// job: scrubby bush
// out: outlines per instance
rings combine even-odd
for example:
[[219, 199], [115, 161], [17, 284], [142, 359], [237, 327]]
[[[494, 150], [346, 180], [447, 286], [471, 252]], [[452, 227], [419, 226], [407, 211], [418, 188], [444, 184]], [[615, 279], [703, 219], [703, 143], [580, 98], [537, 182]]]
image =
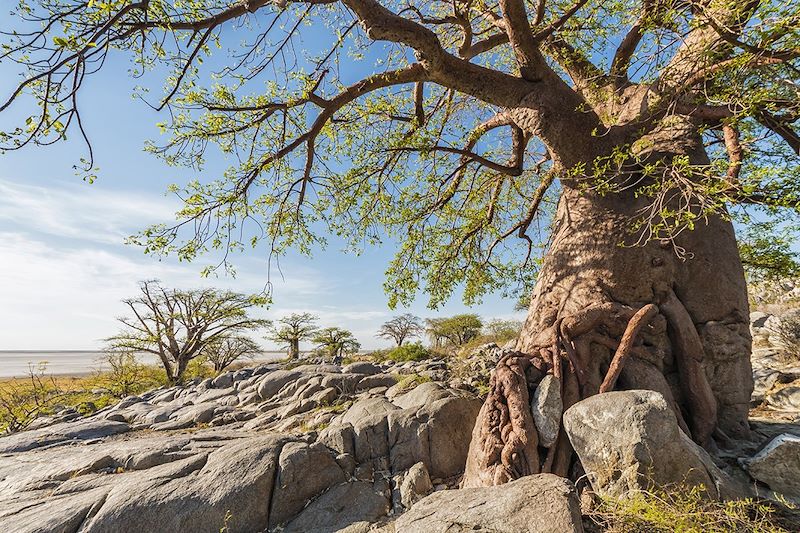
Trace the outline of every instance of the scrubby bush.
[[46, 363], [42, 363], [37, 367], [29, 366], [29, 372], [27, 377], [23, 379], [10, 379], [0, 383], [0, 431], [13, 432], [23, 429], [40, 416], [52, 413], [65, 394], [54, 378], [46, 375]]
[[396, 361], [420, 361], [428, 359], [432, 357], [432, 353], [419, 342], [416, 342], [396, 347], [388, 352], [386, 358]]
[[494, 342], [501, 345], [511, 340], [516, 339], [519, 335], [523, 325], [522, 321], [516, 320], [496, 319], [492, 319], [485, 324], [483, 330], [483, 336], [486, 342]]
[[115, 398], [121, 398], [137, 394], [162, 385], [167, 381], [157, 367], [146, 365], [138, 361], [133, 353], [127, 352], [110, 352], [105, 354], [102, 359], [102, 368], [97, 370], [95, 374], [95, 389], [103, 390]]
[[[420, 342], [415, 342], [393, 348], [377, 350], [368, 353], [360, 359], [370, 360], [379, 362], [390, 361], [400, 362], [413, 361], [421, 361], [435, 357], [442, 355], [427, 348]], [[354, 359], [348, 362], [354, 362]]]
[[796, 311], [784, 315], [775, 325], [770, 328], [777, 338], [779, 343], [783, 349], [785, 355], [789, 358], [795, 360], [800, 360], [800, 311]]
[[198, 357], [198, 358], [191, 360], [188, 364], [184, 373], [185, 379], [190, 380], [197, 378], [205, 379], [215, 377], [217, 374], [213, 368], [213, 366], [206, 357]]
[[433, 381], [431, 377], [418, 374], [414, 373], [416, 374], [411, 374], [400, 376], [400, 378], [396, 385], [398, 391], [402, 392], [406, 392], [411, 390], [415, 388], [420, 384]]

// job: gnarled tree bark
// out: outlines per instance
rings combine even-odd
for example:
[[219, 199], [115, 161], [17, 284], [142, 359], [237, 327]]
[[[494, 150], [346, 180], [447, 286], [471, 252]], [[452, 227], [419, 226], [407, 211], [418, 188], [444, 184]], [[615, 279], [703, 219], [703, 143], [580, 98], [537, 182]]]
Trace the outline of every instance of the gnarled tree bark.
[[[624, 193], [603, 196], [563, 184], [552, 240], [536, 284], [526, 322], [513, 357], [502, 360], [491, 382], [491, 390], [476, 424], [463, 484], [469, 486], [496, 484], [541, 470], [567, 475], [571, 470], [573, 454], [563, 430], [552, 449], [531, 450], [536, 437], [519, 435], [520, 426], [531, 432], [528, 413], [505, 417], [494, 413], [519, 412], [538, 383], [540, 373], [529, 375], [526, 390], [519, 369], [525, 368], [524, 356], [539, 362], [539, 370], [561, 376], [564, 410], [580, 399], [606, 390], [644, 388], [661, 392], [671, 404], [684, 431], [702, 446], [710, 446], [712, 434], [741, 437], [748, 434], [747, 412], [752, 386], [746, 285], [731, 222], [713, 216], [690, 232], [681, 233], [674, 241], [633, 246], [629, 224], [648, 200]], [[687, 257], [678, 257], [675, 247], [687, 250]]]

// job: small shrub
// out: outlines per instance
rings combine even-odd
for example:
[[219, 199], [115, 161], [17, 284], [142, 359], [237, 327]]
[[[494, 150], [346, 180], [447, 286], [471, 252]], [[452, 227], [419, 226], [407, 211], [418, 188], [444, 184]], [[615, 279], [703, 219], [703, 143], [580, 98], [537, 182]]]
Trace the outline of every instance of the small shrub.
[[184, 380], [187, 381], [196, 378], [206, 379], [215, 377], [216, 373], [205, 357], [197, 357], [197, 358], [190, 360], [184, 373]]
[[784, 315], [777, 323], [777, 325], [771, 327], [772, 332], [776, 335], [785, 355], [792, 360], [800, 360], [800, 312], [796, 311]]
[[433, 355], [420, 342], [407, 344], [394, 348], [387, 353], [385, 358], [399, 362], [412, 361], [420, 361], [428, 359]]
[[10, 379], [0, 383], [0, 429], [10, 433], [23, 429], [40, 416], [52, 414], [62, 403], [65, 397], [65, 392], [52, 376], [46, 375], [46, 363], [42, 363], [36, 368], [29, 366], [29, 372], [27, 377], [23, 379]]
[[117, 398], [123, 398], [127, 396], [134, 395], [159, 386], [165, 383], [162, 373], [158, 368], [140, 363], [131, 352], [108, 352], [102, 357], [103, 367], [95, 372], [94, 388], [105, 390], [110, 395]]
[[233, 517], [233, 516], [230, 510], [228, 509], [225, 514], [223, 520], [223, 526], [220, 528], [219, 533], [229, 533], [230, 531], [229, 527], [229, 523]]
[[350, 400], [346, 400], [336, 399], [333, 403], [327, 404], [323, 404], [318, 408], [319, 412], [332, 413], [339, 414], [347, 411], [353, 402]]
[[320, 422], [312, 424], [307, 422], [302, 422], [298, 428], [301, 433], [308, 433], [313, 431], [320, 432], [327, 428], [331, 424], [328, 422]]

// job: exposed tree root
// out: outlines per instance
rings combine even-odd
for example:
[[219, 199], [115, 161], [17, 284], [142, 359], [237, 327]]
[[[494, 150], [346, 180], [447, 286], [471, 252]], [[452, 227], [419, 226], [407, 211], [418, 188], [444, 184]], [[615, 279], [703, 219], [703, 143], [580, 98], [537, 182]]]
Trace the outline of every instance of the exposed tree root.
[[[647, 304], [637, 311], [625, 305], [609, 302], [592, 305], [559, 319], [536, 337], [532, 354], [514, 352], [501, 359], [490, 381], [490, 392], [477, 419], [464, 478], [463, 486], [497, 485], [532, 473], [549, 472], [566, 477], [572, 469], [574, 453], [564, 429], [560, 427], [555, 443], [547, 450], [538, 447], [539, 441], [530, 406], [530, 396], [543, 376], [549, 373], [560, 382], [563, 411], [585, 397], [613, 390], [620, 383], [626, 388], [641, 388], [655, 390], [663, 394], [674, 411], [682, 429], [703, 446], [709, 443], [716, 417], [716, 405], [702, 365], [703, 351], [699, 336], [689, 314], [673, 292], [669, 291], [660, 304]], [[659, 355], [639, 343], [644, 328], [656, 323], [656, 333], [664, 334], [664, 318], [659, 317], [659, 311], [665, 317], [681, 379], [682, 391], [691, 415], [690, 432], [660, 366]], [[615, 353], [609, 361], [609, 350]]]
[[[559, 429], [559, 436], [554, 446], [555, 450], [555, 456], [552, 468], [552, 473], [566, 478], [568, 475], [573, 455], [573, 448], [563, 428], [563, 424]], [[581, 399], [577, 379], [573, 373], [569, 373], [564, 376], [562, 388], [562, 396], [563, 410], [567, 409], [576, 403]]]
[[[490, 392], [479, 414], [480, 424], [476, 424], [471, 446], [479, 445], [469, 456], [465, 476], [465, 486], [499, 485], [526, 475], [538, 473], [540, 469], [538, 450], [538, 434], [535, 428], [530, 407], [528, 388], [527, 370], [533, 364], [545, 369], [541, 359], [535, 362], [525, 354], [517, 352], [504, 357], [498, 364], [490, 381]], [[466, 483], [468, 477], [474, 478], [470, 484]]]
[[670, 335], [673, 345], [679, 373], [682, 393], [689, 406], [691, 433], [694, 441], [707, 448], [716, 425], [717, 413], [717, 404], [703, 366], [704, 352], [701, 340], [689, 313], [671, 288], [659, 308], [668, 320], [670, 327]]
[[645, 325], [649, 323], [658, 312], [658, 307], [653, 304], [648, 304], [640, 309], [631, 319], [628, 324], [613, 358], [607, 374], [599, 389], [600, 393], [608, 392], [613, 389], [624, 365], [627, 359], [630, 357], [634, 342], [641, 328]]

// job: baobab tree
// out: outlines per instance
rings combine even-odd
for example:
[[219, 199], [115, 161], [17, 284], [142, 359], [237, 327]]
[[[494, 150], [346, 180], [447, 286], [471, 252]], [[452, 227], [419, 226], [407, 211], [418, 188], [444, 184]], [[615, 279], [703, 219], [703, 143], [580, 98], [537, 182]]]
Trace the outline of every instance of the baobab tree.
[[264, 350], [253, 340], [242, 335], [219, 337], [206, 345], [202, 355], [212, 366], [216, 374], [220, 373], [234, 362], [243, 358], [253, 358]]
[[377, 335], [378, 337], [394, 340], [398, 347], [403, 345], [405, 339], [417, 337], [425, 330], [419, 317], [406, 313], [392, 318], [381, 326]]
[[106, 351], [110, 353], [146, 353], [156, 355], [163, 366], [167, 380], [172, 384], [181, 383], [189, 361], [207, 353], [216, 343], [249, 331], [254, 331], [269, 325], [268, 320], [250, 318], [247, 314], [248, 310], [266, 303], [265, 297], [258, 295], [248, 295], [208, 288], [191, 290], [168, 289], [160, 285], [158, 281], [148, 280], [140, 283], [140, 295], [123, 300], [129, 311], [129, 315], [118, 319], [123, 326], [118, 334], [106, 339]]
[[461, 314], [449, 317], [430, 318], [426, 320], [428, 336], [432, 339], [434, 345], [438, 347], [448, 344], [453, 347], [459, 347], [476, 338], [480, 333], [483, 326], [483, 322], [479, 316], [475, 314]]
[[331, 358], [334, 364], [340, 364], [344, 354], [353, 353], [357, 352], [361, 348], [360, 344], [350, 331], [336, 327], [328, 327], [317, 331], [312, 339], [313, 342], [317, 344], [317, 349]]
[[[401, 243], [386, 280], [390, 304], [406, 303], [423, 288], [436, 306], [462, 285], [467, 302], [510, 281], [525, 289], [535, 279], [527, 320], [517, 343], [517, 354], [501, 361], [475, 431], [465, 484], [499, 483], [544, 469], [566, 475], [574, 457], [563, 435], [550, 450], [541, 450], [527, 409], [528, 377], [550, 373], [562, 377], [564, 406], [614, 386], [662, 391], [690, 437], [703, 445], [748, 435], [747, 412], [752, 385], [746, 283], [731, 219], [760, 211], [765, 217], [794, 215], [798, 202], [798, 34], [798, 2], [600, 0], [411, 2], [392, 0], [219, 0], [149, 1], [23, 0], [4, 29], [8, 41], [1, 58], [20, 64], [23, 76], [0, 106], [25, 122], [3, 134], [5, 148], [55, 142], [71, 131], [88, 140], [80, 119], [83, 87], [120, 51], [132, 55], [135, 75], [152, 66], [170, 72], [165, 93], [150, 105], [163, 112], [166, 141], [148, 148], [170, 163], [201, 166], [208, 146], [218, 146], [236, 162], [222, 176], [176, 188], [186, 203], [176, 224], [147, 228], [137, 239], [150, 252], [172, 252], [187, 260], [212, 247], [232, 252], [263, 239], [276, 255], [294, 247], [307, 253], [330, 232], [350, 239], [355, 250], [389, 236]], [[227, 45], [232, 55], [200, 62]], [[88, 148], [83, 169], [93, 173], [92, 150]], [[541, 263], [532, 260], [548, 243]]]
[[283, 317], [271, 328], [267, 338], [275, 342], [284, 343], [288, 351], [288, 359], [297, 359], [300, 354], [300, 342], [311, 339], [315, 335], [318, 330], [316, 323], [318, 317], [309, 313], [294, 313]]

